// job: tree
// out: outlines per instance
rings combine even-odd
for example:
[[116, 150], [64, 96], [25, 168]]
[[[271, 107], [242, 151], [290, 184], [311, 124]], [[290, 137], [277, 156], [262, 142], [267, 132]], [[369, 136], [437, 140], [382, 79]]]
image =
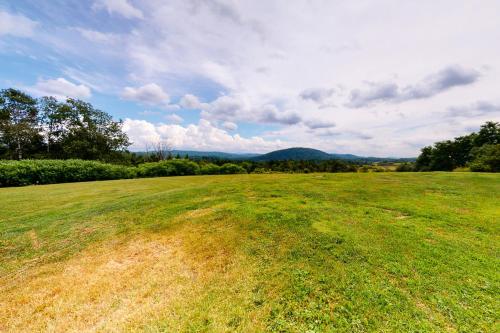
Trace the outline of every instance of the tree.
[[112, 157], [113, 153], [125, 150], [130, 144], [127, 136], [122, 130], [122, 121], [115, 122], [110, 115], [100, 110], [94, 108], [91, 104], [75, 99], [68, 99], [60, 108], [60, 117], [64, 118], [64, 123], [62, 131], [61, 146], [64, 153], [64, 157], [87, 159], [106, 160]]
[[477, 134], [474, 141], [474, 146], [479, 147], [485, 144], [493, 145], [500, 144], [500, 123], [490, 121], [482, 125], [479, 132]]
[[433, 148], [430, 146], [428, 146], [421, 149], [421, 153], [416, 160], [415, 168], [419, 171], [430, 171], [430, 166], [432, 159], [433, 152]]
[[61, 137], [64, 132], [64, 123], [65, 119], [61, 111], [61, 104], [53, 97], [42, 97], [38, 102], [38, 107], [40, 114], [40, 119], [41, 125], [45, 139], [45, 143], [47, 155], [55, 158], [54, 148], [59, 148], [60, 140]]
[[0, 141], [6, 150], [10, 152], [11, 156], [20, 160], [24, 157], [26, 153], [34, 151], [41, 143], [40, 130], [38, 124], [38, 111], [36, 107], [36, 101], [28, 95], [18, 90], [10, 88], [0, 91]]
[[499, 172], [500, 172], [500, 144], [493, 145], [491, 144], [485, 144], [479, 148], [475, 148], [471, 153], [474, 159], [470, 164], [471, 171]]
[[152, 161], [157, 162], [159, 161], [172, 159], [172, 146], [168, 141], [164, 140], [158, 140], [150, 143], [146, 143], [145, 148], [146, 152], [145, 156], [148, 161]]
[[[491, 165], [496, 163], [494, 158], [490, 158], [492, 153], [497, 152], [497, 150], [490, 148], [482, 150], [482, 147], [490, 145], [494, 146], [500, 144], [500, 123], [488, 122], [480, 127], [479, 133], [472, 133], [465, 136], [457, 137], [453, 140], [442, 141], [436, 143], [432, 146], [424, 147], [416, 161], [415, 166], [416, 170], [421, 171], [432, 171], [437, 170], [450, 171], [458, 167], [463, 167], [471, 164], [471, 169], [478, 170], [485, 165]], [[489, 169], [495, 170], [494, 166]], [[473, 169], [471, 162], [475, 165]]]

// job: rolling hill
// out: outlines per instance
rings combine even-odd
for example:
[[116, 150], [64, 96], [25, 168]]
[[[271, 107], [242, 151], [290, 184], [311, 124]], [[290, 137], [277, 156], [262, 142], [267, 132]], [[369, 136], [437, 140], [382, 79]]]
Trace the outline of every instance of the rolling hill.
[[258, 161], [269, 161], [292, 160], [329, 160], [334, 158], [329, 154], [320, 150], [308, 148], [296, 147], [298, 148], [291, 148], [280, 150], [273, 151], [253, 158], [253, 160]]
[[[318, 161], [323, 160], [330, 160], [335, 159], [362, 163], [385, 162], [408, 162], [415, 161], [415, 158], [374, 157], [366, 157], [350, 154], [344, 154], [328, 153], [317, 149], [301, 147], [294, 147], [285, 149], [273, 151], [265, 154], [245, 153], [232, 153], [213, 151], [174, 150], [171, 152], [173, 155], [188, 156], [193, 159], [201, 159], [203, 158], [229, 160], [250, 160], [263, 162], [268, 161], [297, 160], [314, 160]], [[138, 152], [138, 154], [147, 154], [144, 152]]]

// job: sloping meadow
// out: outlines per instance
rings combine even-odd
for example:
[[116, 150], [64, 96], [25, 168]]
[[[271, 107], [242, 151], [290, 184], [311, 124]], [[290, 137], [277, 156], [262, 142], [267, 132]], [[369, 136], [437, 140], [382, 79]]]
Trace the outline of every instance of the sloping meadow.
[[493, 174], [452, 173], [374, 174], [282, 174], [209, 176], [122, 180], [0, 189], [0, 331], [12, 332], [29, 331], [78, 332], [83, 331], [218, 332], [231, 331], [317, 332], [419, 331], [482, 332], [498, 330], [500, 280], [498, 276], [500, 176]]

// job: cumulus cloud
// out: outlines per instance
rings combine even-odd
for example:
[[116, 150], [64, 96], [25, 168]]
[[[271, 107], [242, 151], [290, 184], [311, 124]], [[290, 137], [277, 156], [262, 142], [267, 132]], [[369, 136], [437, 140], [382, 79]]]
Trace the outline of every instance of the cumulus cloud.
[[428, 76], [420, 82], [414, 85], [410, 85], [400, 88], [396, 83], [369, 83], [370, 88], [366, 90], [362, 90], [356, 89], [351, 92], [350, 100], [347, 106], [355, 108], [365, 107], [378, 102], [385, 102], [398, 103], [410, 100], [429, 98], [446, 91], [454, 87], [463, 86], [472, 84], [478, 80], [480, 76], [480, 72], [474, 69], [469, 69], [458, 66], [450, 66]]
[[125, 87], [121, 95], [123, 99], [134, 101], [147, 105], [162, 106], [164, 107], [169, 105], [170, 99], [169, 95], [158, 85], [154, 83], [150, 83], [136, 88], [132, 87]]
[[135, 18], [140, 19], [144, 18], [142, 11], [136, 8], [132, 5], [126, 0], [99, 0], [94, 3], [93, 8], [94, 10], [105, 9], [110, 14], [117, 14], [129, 19]]
[[30, 37], [34, 35], [34, 31], [38, 23], [22, 15], [15, 14], [11, 14], [5, 11], [0, 11], [0, 35], [10, 35], [18, 37]]
[[237, 130], [238, 126], [236, 123], [228, 121], [225, 121], [222, 125], [224, 129], [231, 131]]
[[464, 68], [460, 66], [450, 66], [443, 69], [438, 72], [428, 76], [420, 83], [414, 86], [409, 86], [402, 89], [401, 98], [403, 100], [418, 99], [431, 97], [454, 87], [463, 86], [472, 84], [478, 80], [480, 76], [480, 72], [474, 69]]
[[277, 109], [274, 105], [264, 105], [260, 110], [259, 121], [266, 123], [277, 123], [281, 124], [290, 125], [298, 124], [302, 120], [300, 116], [296, 113], [292, 112], [282, 112]]
[[203, 107], [203, 104], [199, 101], [198, 97], [195, 96], [191, 94], [185, 94], [181, 99], [179, 103], [181, 107], [188, 109], [199, 109]]
[[83, 84], [75, 84], [63, 78], [59, 78], [55, 79], [39, 80], [37, 82], [33, 87], [29, 87], [27, 90], [38, 96], [52, 96], [58, 99], [62, 100], [68, 97], [74, 98], [85, 99], [91, 97], [91, 89]]
[[231, 135], [224, 130], [212, 125], [209, 121], [201, 119], [198, 124], [191, 124], [185, 127], [173, 124], [153, 124], [144, 120], [125, 119], [123, 128], [133, 143], [132, 149], [138, 150], [145, 149], [146, 146], [161, 140], [169, 143], [176, 149], [210, 150], [242, 152], [265, 152], [283, 147], [285, 143], [279, 140], [268, 141], [259, 136], [255, 136], [248, 138], [243, 137], [238, 134]]
[[358, 108], [367, 106], [375, 102], [386, 101], [394, 101], [398, 98], [399, 94], [397, 85], [392, 83], [385, 83], [379, 84], [371, 83], [368, 90], [363, 90], [356, 89], [352, 91], [350, 97], [350, 101], [348, 104], [349, 107]]
[[173, 123], [178, 124], [183, 122], [184, 120], [183, 118], [176, 114], [172, 114], [165, 116], [165, 119], [170, 122]]
[[305, 90], [300, 93], [300, 97], [305, 100], [309, 100], [313, 101], [317, 103], [322, 103], [327, 99], [333, 95], [334, 91], [333, 89], [315, 88], [311, 88]]
[[208, 103], [202, 103], [195, 95], [186, 95], [181, 98], [180, 105], [185, 108], [192, 109], [201, 109], [201, 118], [213, 121], [226, 121], [230, 122], [243, 121], [257, 123], [271, 123], [289, 125], [297, 124], [303, 120], [296, 112], [279, 110], [274, 104], [266, 104], [258, 106], [251, 103], [241, 96], [231, 95], [223, 95]]

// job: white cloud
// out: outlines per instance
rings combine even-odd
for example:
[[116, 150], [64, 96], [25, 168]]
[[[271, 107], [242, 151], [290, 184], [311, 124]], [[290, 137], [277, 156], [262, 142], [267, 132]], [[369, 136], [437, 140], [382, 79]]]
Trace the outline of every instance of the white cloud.
[[184, 120], [183, 118], [176, 114], [171, 114], [164, 117], [167, 121], [168, 121], [172, 123], [178, 124], [183, 122]]
[[369, 106], [373, 103], [387, 101], [385, 102], [399, 103], [411, 100], [429, 98], [455, 87], [470, 85], [474, 83], [480, 78], [480, 72], [474, 69], [465, 68], [458, 66], [449, 66], [436, 73], [429, 75], [423, 80], [413, 85], [406, 86], [400, 89], [396, 83], [370, 83], [370, 89], [363, 91], [356, 89], [351, 92], [350, 100], [347, 106], [356, 108]]
[[179, 104], [184, 108], [189, 109], [199, 109], [203, 107], [203, 104], [199, 101], [198, 97], [195, 96], [191, 94], [187, 94], [182, 97]]
[[150, 83], [140, 87], [135, 88], [131, 87], [125, 87], [121, 95], [124, 99], [138, 102], [142, 104], [148, 105], [165, 106], [169, 105], [170, 99], [169, 95], [158, 85], [154, 83]]
[[34, 31], [38, 24], [37, 22], [30, 19], [22, 15], [15, 14], [11, 14], [5, 11], [0, 11], [0, 35], [10, 35], [18, 37], [30, 37], [34, 35]]
[[132, 149], [137, 150], [143, 150], [146, 146], [159, 141], [165, 141], [172, 145], [174, 149], [184, 149], [225, 151], [244, 152], [265, 152], [283, 147], [287, 144], [279, 140], [268, 141], [259, 136], [255, 136], [248, 138], [243, 137], [238, 134], [231, 135], [224, 130], [216, 127], [206, 120], [200, 120], [198, 124], [191, 124], [185, 127], [179, 125], [169, 124], [153, 124], [143, 120], [125, 119], [123, 128], [133, 143]]
[[99, 31], [98, 31], [79, 27], [74, 29], [79, 32], [83, 37], [92, 42], [97, 43], [113, 43], [118, 41], [119, 40], [119, 36], [115, 34], [111, 33], [104, 33]]
[[238, 126], [236, 123], [228, 121], [225, 121], [222, 125], [224, 129], [231, 131], [233, 131], [237, 130]]
[[313, 101], [317, 103], [322, 103], [327, 99], [333, 95], [334, 91], [333, 89], [329, 88], [330, 89], [320, 88], [310, 88], [305, 90], [300, 93], [300, 96], [302, 99], [309, 100]]
[[[500, 30], [497, 25], [500, 3], [496, 0], [483, 0], [480, 6], [471, 1], [461, 2], [459, 7], [454, 0], [425, 0], [403, 4], [394, 0], [364, 1], [322, 1], [318, 0], [274, 1], [257, 0], [251, 1], [147, 0], [109, 1], [99, 0], [94, 7], [110, 13], [109, 22], [77, 21], [83, 36], [94, 43], [82, 43], [82, 38], [67, 38], [68, 30], [49, 29], [50, 21], [42, 22], [49, 47], [55, 48], [60, 57], [52, 59], [54, 64], [63, 63], [65, 67], [75, 69], [72, 76], [63, 70], [64, 77], [103, 93], [120, 94], [123, 86], [130, 87], [123, 95], [144, 104], [173, 109], [166, 96], [183, 108], [200, 110], [200, 118], [224, 129], [224, 122], [243, 123], [261, 136], [280, 138], [291, 144], [308, 145], [329, 151], [376, 155], [416, 156], [419, 147], [460, 131], [486, 119], [499, 120], [498, 112], [483, 106], [473, 106], [478, 101], [489, 101], [497, 106], [500, 81]], [[0, 44], [1, 52], [30, 52], [18, 46], [31, 40], [10, 43], [6, 37]], [[69, 5], [49, 2], [39, 10], [65, 5], [65, 10], [47, 12], [41, 19], [69, 13]], [[152, 81], [162, 90], [150, 89], [151, 94], [145, 94], [141, 86]], [[460, 117], [450, 117], [450, 106], [465, 106], [454, 110]], [[120, 42], [113, 42], [113, 36], [103, 31], [117, 33]], [[457, 129], [444, 124], [452, 118]], [[59, 35], [58, 44], [47, 34]], [[122, 17], [147, 19], [126, 21]], [[191, 112], [189, 117], [198, 117], [198, 112]], [[33, 54], [40, 51], [36, 43]]]
[[130, 19], [134, 18], [141, 19], [144, 17], [142, 11], [136, 8], [132, 5], [126, 0], [99, 0], [94, 3], [93, 8], [95, 10], [102, 9], [106, 9], [109, 14], [118, 14], [126, 18]]
[[32, 87], [26, 89], [38, 96], [52, 96], [58, 99], [62, 100], [68, 97], [82, 99], [86, 99], [91, 97], [91, 89], [83, 84], [75, 84], [63, 78], [59, 78], [55, 79], [49, 79], [45, 80], [41, 79]]

